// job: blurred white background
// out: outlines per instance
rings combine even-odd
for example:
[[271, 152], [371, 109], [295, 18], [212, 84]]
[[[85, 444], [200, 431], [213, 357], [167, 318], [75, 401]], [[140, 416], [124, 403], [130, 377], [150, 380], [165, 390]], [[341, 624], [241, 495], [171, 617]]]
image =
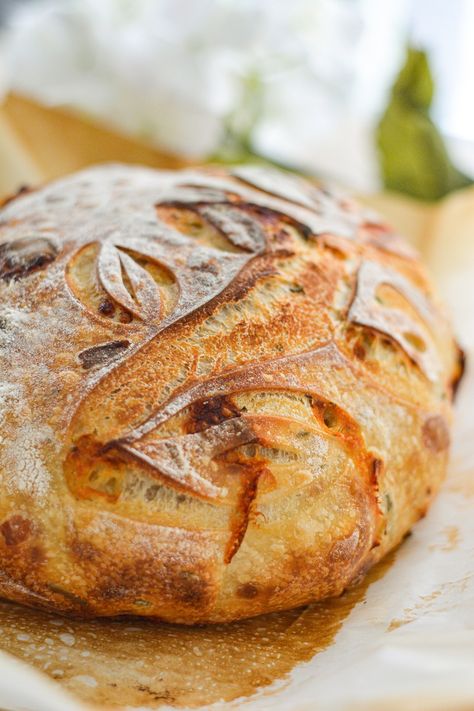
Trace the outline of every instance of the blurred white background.
[[381, 186], [373, 130], [388, 100], [391, 83], [402, 65], [407, 41], [428, 51], [436, 88], [433, 115], [458, 166], [474, 176], [474, 94], [471, 83], [474, 72], [474, 4], [473, 0], [283, 0], [61, 0], [3, 1], [0, 63], [5, 91], [12, 89], [49, 105], [70, 107], [165, 149], [202, 160], [249, 150], [283, 163], [333, 178], [359, 190], [374, 190]]

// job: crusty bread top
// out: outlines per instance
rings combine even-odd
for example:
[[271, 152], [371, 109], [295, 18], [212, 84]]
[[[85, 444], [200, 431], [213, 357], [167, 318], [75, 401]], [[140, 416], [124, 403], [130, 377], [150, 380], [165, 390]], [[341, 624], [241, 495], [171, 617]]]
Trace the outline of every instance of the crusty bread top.
[[[65, 500], [134, 520], [199, 530], [203, 520], [219, 529], [223, 524], [214, 508], [194, 509], [188, 498], [237, 507], [226, 523], [225, 563], [230, 563], [241, 545], [258, 480], [265, 492], [263, 449], [271, 459], [271, 449], [301, 435], [301, 419], [291, 426], [285, 412], [270, 412], [258, 394], [290, 393], [304, 420], [304, 405], [349, 449], [369, 478], [377, 471], [376, 457], [367, 450], [368, 426], [361, 404], [357, 419], [349, 414], [351, 408], [324, 395], [324, 385], [343, 370], [405, 406], [443, 414], [422, 430], [430, 448], [446, 449], [450, 396], [460, 373], [459, 358], [448, 324], [415, 253], [381, 221], [338, 192], [285, 173], [248, 165], [228, 172], [216, 168], [167, 172], [113, 165], [86, 170], [10, 201], [0, 213], [0, 396], [2, 485], [17, 512], [24, 506], [38, 508]], [[151, 503], [161, 485], [175, 493], [172, 506], [162, 490], [159, 515]], [[321, 441], [309, 438], [305, 447], [317, 457]], [[184, 515], [178, 511], [179, 497], [186, 503]], [[250, 451], [256, 443], [261, 449], [257, 459]], [[18, 529], [26, 518], [16, 512]], [[284, 486], [297, 486], [296, 478]]]

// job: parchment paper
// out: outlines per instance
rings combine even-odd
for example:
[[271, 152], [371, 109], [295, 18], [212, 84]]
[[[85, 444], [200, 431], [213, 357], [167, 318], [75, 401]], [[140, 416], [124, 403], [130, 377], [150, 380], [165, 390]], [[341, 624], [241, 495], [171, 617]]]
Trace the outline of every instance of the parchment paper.
[[[93, 707], [148, 709], [190, 706], [203, 708], [290, 711], [371, 711], [387, 709], [450, 711], [474, 709], [474, 372], [470, 366], [459, 395], [449, 476], [432, 508], [397, 551], [360, 586], [334, 601], [226, 627], [187, 629], [134, 621], [104, 622], [72, 622], [0, 601], [0, 708], [33, 711], [78, 711]], [[417, 244], [427, 260], [452, 313], [461, 344], [474, 356], [474, 190], [467, 190], [453, 196], [434, 208], [391, 196], [373, 196], [366, 198]], [[0, 162], [0, 194], [10, 191], [20, 182], [34, 182], [51, 177], [42, 167], [37, 146], [43, 139], [35, 107], [29, 113], [23, 104], [23, 123], [11, 125], [12, 111], [0, 112], [0, 154], [9, 158]], [[99, 144], [104, 131], [88, 125], [87, 161], [75, 146], [77, 166], [68, 158], [70, 171], [95, 157], [104, 159]], [[116, 160], [137, 160], [133, 147], [116, 136], [112, 153]], [[61, 132], [62, 121], [77, 121], [51, 111], [55, 132]], [[64, 143], [58, 137], [59, 156], [51, 160], [59, 174]], [[160, 166], [160, 155], [150, 150], [147, 163]], [[41, 109], [42, 120], [51, 137], [48, 113]]]

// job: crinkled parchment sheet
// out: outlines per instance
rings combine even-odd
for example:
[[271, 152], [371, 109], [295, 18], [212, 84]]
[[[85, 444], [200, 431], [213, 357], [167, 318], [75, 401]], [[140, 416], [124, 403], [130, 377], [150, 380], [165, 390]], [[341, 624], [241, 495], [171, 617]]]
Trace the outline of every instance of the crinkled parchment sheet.
[[[474, 368], [470, 367], [459, 394], [449, 477], [428, 515], [390, 558], [372, 573], [360, 587], [335, 600], [298, 610], [215, 628], [186, 629], [137, 621], [71, 621], [0, 602], [0, 708], [33, 711], [76, 711], [93, 708], [123, 708], [146, 709], [184, 707], [227, 709], [313, 711], [432, 711], [474, 710]], [[452, 313], [461, 344], [474, 355], [474, 190], [456, 194], [434, 208], [386, 195], [368, 200], [416, 243], [425, 256]], [[118, 159], [133, 159], [160, 165], [160, 155], [134, 146], [116, 136], [105, 140], [103, 131], [13, 99], [0, 114], [0, 154], [7, 157], [0, 165], [0, 194], [25, 181], [36, 182], [64, 169], [65, 145], [79, 131], [87, 143], [87, 160], [75, 144], [67, 166], [71, 170], [92, 159], [104, 159], [104, 145]], [[44, 159], [45, 144], [48, 148], [48, 173]]]

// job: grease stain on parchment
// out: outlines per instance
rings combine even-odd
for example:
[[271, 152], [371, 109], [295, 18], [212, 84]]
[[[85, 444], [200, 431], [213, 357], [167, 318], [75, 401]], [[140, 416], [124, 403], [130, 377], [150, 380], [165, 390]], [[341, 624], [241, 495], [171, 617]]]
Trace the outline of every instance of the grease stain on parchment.
[[248, 696], [278, 680], [284, 680], [297, 664], [308, 661], [331, 644], [336, 634], [355, 605], [364, 600], [369, 585], [382, 577], [393, 561], [396, 553], [392, 553], [369, 573], [359, 585], [348, 590], [342, 596], [301, 608], [222, 625], [195, 627], [186, 627], [134, 619], [78, 621], [61, 618], [0, 600], [0, 649], [15, 655], [51, 677], [64, 688], [84, 701], [109, 706], [145, 706], [153, 710], [163, 705], [197, 707]]
[[469, 575], [454, 581], [442, 584], [438, 588], [427, 594], [420, 596], [416, 604], [404, 610], [401, 617], [392, 619], [387, 628], [388, 633], [401, 627], [411, 623], [420, 618], [433, 611], [434, 607], [439, 612], [449, 612], [452, 608], [452, 602], [445, 603], [442, 597], [446, 594], [450, 595], [454, 591], [457, 593], [464, 592], [471, 577], [471, 573]]
[[442, 537], [442, 541], [436, 541], [428, 547], [430, 551], [439, 551], [450, 552], [457, 549], [460, 542], [460, 535], [459, 528], [454, 525], [448, 525], [441, 530], [440, 533]]

